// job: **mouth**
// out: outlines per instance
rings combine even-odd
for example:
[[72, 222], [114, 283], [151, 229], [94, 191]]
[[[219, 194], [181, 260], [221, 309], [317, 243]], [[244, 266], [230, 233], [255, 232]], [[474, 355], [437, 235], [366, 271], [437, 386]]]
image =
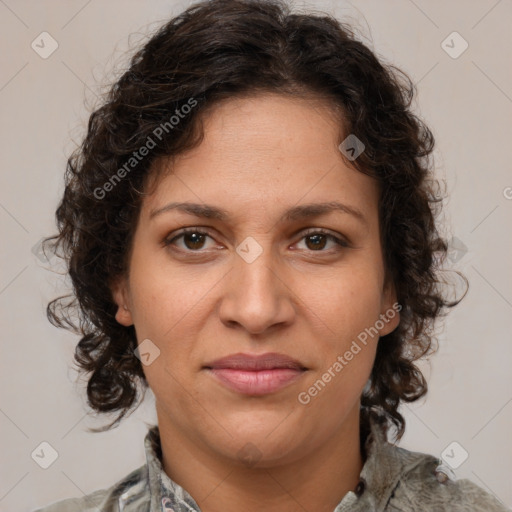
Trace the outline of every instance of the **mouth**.
[[220, 383], [231, 390], [245, 395], [260, 396], [276, 392], [298, 380], [308, 369], [298, 361], [282, 354], [272, 353], [268, 353], [260, 355], [235, 354], [217, 360], [207, 364], [203, 367], [210, 374]]

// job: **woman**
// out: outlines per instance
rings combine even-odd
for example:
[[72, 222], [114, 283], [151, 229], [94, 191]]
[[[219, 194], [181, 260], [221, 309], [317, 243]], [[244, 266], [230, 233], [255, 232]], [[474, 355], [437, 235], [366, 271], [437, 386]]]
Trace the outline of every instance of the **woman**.
[[424, 397], [428, 386], [414, 362], [431, 351], [433, 322], [450, 306], [437, 278], [447, 248], [434, 223], [439, 204], [428, 160], [435, 144], [430, 130], [409, 110], [414, 88], [404, 73], [381, 64], [369, 49], [356, 40], [349, 27], [327, 16], [297, 15], [275, 1], [214, 0], [197, 4], [163, 26], [133, 58], [129, 70], [117, 81], [104, 105], [92, 114], [83, 147], [69, 159], [65, 193], [57, 212], [59, 234], [53, 241], [67, 256], [76, 299], [70, 303], [64, 297], [49, 304], [49, 317], [57, 326], [69, 326], [78, 311], [76, 361], [89, 376], [87, 391], [89, 404], [100, 413], [119, 412], [110, 429], [135, 407], [148, 385], [155, 395], [158, 422], [145, 437], [147, 463], [107, 489], [40, 509], [49, 512], [83, 510], [122, 511], [411, 511], [506, 510], [495, 498], [468, 480], [456, 481], [447, 465], [431, 455], [407, 451], [387, 441], [390, 426], [399, 440], [406, 426], [398, 405]]

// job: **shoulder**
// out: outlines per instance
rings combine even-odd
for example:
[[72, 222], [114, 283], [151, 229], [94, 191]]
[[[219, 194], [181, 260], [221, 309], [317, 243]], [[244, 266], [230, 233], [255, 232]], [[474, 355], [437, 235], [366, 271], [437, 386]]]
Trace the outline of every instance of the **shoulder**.
[[511, 512], [498, 499], [468, 479], [456, 480], [455, 475], [440, 459], [428, 454], [417, 452], [412, 452], [400, 447], [393, 447], [399, 457], [406, 462], [404, 465], [385, 509], [386, 512], [403, 512], [413, 510], [421, 510], [425, 512]]
[[139, 510], [140, 505], [145, 504], [149, 504], [150, 497], [147, 482], [147, 464], [133, 471], [125, 477], [108, 488], [99, 490], [79, 498], [70, 498], [59, 501], [33, 511], [34, 512], [98, 512], [98, 510], [105, 512], [132, 511]]

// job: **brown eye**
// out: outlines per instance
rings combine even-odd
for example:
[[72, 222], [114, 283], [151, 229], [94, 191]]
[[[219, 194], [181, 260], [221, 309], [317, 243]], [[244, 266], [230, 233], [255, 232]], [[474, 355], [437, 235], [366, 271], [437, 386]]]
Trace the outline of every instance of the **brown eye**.
[[306, 242], [306, 246], [307, 245], [309, 249], [314, 250], [322, 249], [326, 246], [327, 236], [325, 235], [320, 234], [317, 234], [313, 235], [309, 235], [305, 237], [305, 239], [310, 241], [311, 243]]
[[[177, 247], [185, 251], [194, 251], [198, 252], [204, 248], [205, 242], [207, 238], [211, 238], [209, 234], [205, 232], [200, 231], [196, 229], [190, 229], [188, 230], [184, 230], [177, 235], [169, 239], [165, 240], [164, 244], [165, 246], [172, 245], [177, 245]], [[182, 239], [182, 245], [176, 244], [176, 241]]]
[[186, 247], [193, 250], [199, 249], [203, 246], [205, 239], [206, 235], [198, 233], [187, 233], [183, 235], [183, 241]]
[[329, 242], [333, 242], [335, 246], [330, 249], [339, 249], [343, 247], [347, 248], [349, 245], [346, 241], [322, 230], [312, 230], [304, 235], [301, 240], [303, 240], [307, 250], [315, 252], [329, 252], [330, 247], [327, 247]]

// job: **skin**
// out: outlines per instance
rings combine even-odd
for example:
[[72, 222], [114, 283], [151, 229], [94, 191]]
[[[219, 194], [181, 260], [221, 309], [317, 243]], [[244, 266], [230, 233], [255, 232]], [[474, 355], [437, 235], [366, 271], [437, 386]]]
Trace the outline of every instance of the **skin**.
[[[118, 308], [116, 320], [124, 326], [134, 325], [139, 343], [148, 338], [161, 352], [143, 371], [155, 396], [165, 472], [190, 493], [203, 511], [332, 511], [348, 491], [355, 490], [364, 461], [360, 448], [359, 417], [360, 397], [374, 362], [378, 336], [372, 337], [362, 349], [306, 406], [298, 402], [298, 394], [307, 390], [346, 352], [361, 331], [373, 325], [397, 301], [393, 287], [387, 282], [379, 234], [378, 185], [373, 179], [351, 168], [338, 149], [341, 140], [340, 123], [329, 104], [265, 93], [249, 98], [230, 99], [214, 106], [204, 118], [205, 137], [198, 147], [174, 159], [161, 162], [164, 169], [143, 201], [131, 251], [128, 275], [112, 287]], [[286, 387], [267, 396], [247, 396], [228, 389], [203, 368], [207, 362], [238, 352], [253, 354], [276, 352], [298, 359], [308, 370]], [[362, 212], [364, 221], [347, 212], [332, 212], [314, 217], [280, 221], [285, 210], [300, 204], [338, 201]], [[173, 209], [151, 217], [151, 212], [173, 202], [205, 203], [229, 211], [226, 220], [199, 217]], [[263, 252], [249, 264], [235, 250], [249, 236], [256, 240]], [[175, 238], [183, 227], [193, 227], [209, 233], [204, 239], [181, 237], [166, 246], [163, 241]], [[344, 247], [323, 236], [317, 239], [303, 232], [322, 228], [346, 242]], [[381, 337], [395, 329], [400, 321], [398, 313], [378, 331]], [[248, 465], [239, 455], [244, 446], [258, 458], [256, 465]]]

